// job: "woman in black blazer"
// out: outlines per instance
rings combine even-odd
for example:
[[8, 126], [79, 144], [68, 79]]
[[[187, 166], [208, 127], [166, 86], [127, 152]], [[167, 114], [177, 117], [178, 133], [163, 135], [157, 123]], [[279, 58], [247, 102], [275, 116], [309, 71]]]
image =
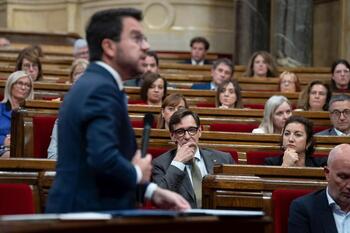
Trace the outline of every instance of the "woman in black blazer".
[[286, 122], [281, 137], [281, 147], [284, 152], [283, 155], [276, 157], [270, 157], [265, 159], [264, 164], [266, 165], [270, 165], [286, 167], [321, 167], [325, 166], [327, 162], [327, 158], [317, 158], [312, 156], [315, 149], [313, 134], [313, 122], [301, 116], [291, 116]]

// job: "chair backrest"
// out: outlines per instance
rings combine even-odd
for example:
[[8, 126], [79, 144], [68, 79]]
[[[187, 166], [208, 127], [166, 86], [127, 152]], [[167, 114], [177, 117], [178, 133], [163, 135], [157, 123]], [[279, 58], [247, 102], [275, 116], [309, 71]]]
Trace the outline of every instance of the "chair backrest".
[[295, 199], [299, 197], [307, 194], [313, 191], [314, 190], [274, 190], [272, 194], [272, 199], [274, 214], [273, 212], [274, 229], [274, 233], [287, 233], [288, 231], [288, 225], [289, 209], [291, 202]]
[[34, 149], [33, 153], [36, 158], [47, 158], [47, 150], [51, 140], [51, 136], [53, 127], [56, 119], [56, 116], [34, 116], [33, 119], [33, 127]]
[[0, 184], [0, 215], [4, 215], [25, 214], [34, 214], [35, 212], [33, 193], [29, 185], [27, 184]]
[[265, 158], [270, 157], [280, 156], [282, 152], [278, 151], [248, 151], [247, 153], [246, 151], [247, 164], [252, 165], [263, 165], [264, 163]]
[[221, 151], [229, 153], [235, 162], [238, 163], [238, 152], [236, 150], [230, 149], [232, 150], [228, 149], [221, 149], [223, 150], [219, 150]]
[[199, 102], [195, 105], [198, 107], [215, 108], [216, 107], [215, 103], [207, 102]]
[[170, 150], [170, 148], [162, 147], [149, 147], [147, 152], [151, 154], [152, 155], [152, 159], [153, 159], [166, 152], [169, 150]]
[[222, 123], [212, 123], [214, 124], [210, 124], [210, 131], [214, 131], [231, 132], [252, 132], [253, 129], [257, 128], [259, 124], [257, 123], [226, 123], [228, 124]]
[[257, 109], [264, 109], [264, 104], [244, 104], [245, 109], [246, 108]]

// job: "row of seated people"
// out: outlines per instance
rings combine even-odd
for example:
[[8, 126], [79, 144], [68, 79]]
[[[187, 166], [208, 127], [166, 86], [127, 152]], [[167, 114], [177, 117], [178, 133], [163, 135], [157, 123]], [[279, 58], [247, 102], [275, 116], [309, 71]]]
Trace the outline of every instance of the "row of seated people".
[[[272, 97], [267, 101], [265, 111], [264, 118], [263, 122], [265, 122], [260, 128], [264, 129], [266, 133], [279, 133], [282, 127], [283, 123], [286, 119], [291, 113], [291, 106], [286, 99], [281, 96], [276, 96]], [[188, 107], [186, 99], [178, 95], [170, 95], [164, 103], [162, 107], [162, 115], [167, 115], [169, 110], [172, 111], [177, 108], [185, 106]], [[346, 111], [338, 117], [338, 112], [345, 111], [342, 109], [334, 109], [334, 117], [333, 121], [336, 123], [339, 121], [341, 122], [337, 124], [341, 124], [346, 115]], [[346, 106], [347, 101], [346, 96], [343, 95], [339, 96], [343, 98], [337, 99], [339, 97], [335, 96], [336, 101], [332, 101], [339, 103], [339, 102], [344, 104], [346, 110]], [[9, 85], [9, 89], [14, 83], [21, 88], [28, 89], [29, 85], [25, 85], [20, 83], [16, 81]], [[8, 96], [7, 100], [3, 102], [7, 102], [7, 106], [11, 102]], [[280, 120], [277, 120], [278, 118], [274, 116], [279, 114], [282, 116]], [[165, 123], [159, 123], [160, 128], [164, 127]], [[346, 132], [347, 129], [342, 129], [338, 128], [342, 132]], [[216, 130], [220, 130], [220, 126], [216, 126]], [[3, 145], [8, 145], [4, 139]], [[339, 131], [332, 130], [333, 134]], [[11, 83], [11, 80], [9, 78], [8, 83]], [[6, 91], [9, 97], [11, 94]], [[276, 120], [272, 118], [273, 115], [276, 119]], [[26, 97], [30, 98], [30, 94]], [[9, 128], [9, 126], [5, 126], [5, 128]], [[213, 130], [215, 130], [215, 126], [213, 126]], [[8, 106], [7, 109], [11, 109]], [[255, 127], [254, 125], [249, 127]], [[334, 127], [337, 128], [336, 124]], [[6, 117], [9, 118], [9, 116]], [[163, 124], [163, 126], [160, 125]]]
[[[42, 73], [43, 73], [40, 61], [40, 58], [43, 54], [39, 46], [32, 47], [28, 47], [19, 53], [16, 63], [16, 70], [25, 70], [30, 73], [34, 81], [38, 81], [42, 80]], [[247, 67], [248, 67], [247, 71], [244, 76], [249, 77], [272, 77], [277, 76], [276, 68], [273, 64], [271, 56], [266, 52], [261, 51], [253, 54], [253, 55]], [[199, 85], [195, 84], [192, 88], [199, 89], [215, 89], [223, 80], [227, 80], [233, 76], [233, 66], [231, 61], [227, 59], [219, 59], [214, 62], [211, 73], [212, 81], [213, 82]], [[330, 81], [330, 88], [335, 91], [340, 91], [348, 89], [349, 81], [349, 63], [345, 60], [342, 59], [335, 62], [332, 66], [331, 71], [332, 73]], [[293, 74], [282, 72], [281, 77], [280, 88], [290, 91], [294, 87], [298, 92], [299, 79]], [[150, 52], [143, 62], [142, 60], [140, 65], [153, 72], [159, 72], [159, 61], [156, 53], [151, 51]], [[76, 48], [74, 50], [75, 59], [79, 57], [86, 59], [88, 58], [88, 49], [86, 44]], [[133, 85], [138, 84], [139, 80], [135, 82], [129, 82], [129, 85]]]

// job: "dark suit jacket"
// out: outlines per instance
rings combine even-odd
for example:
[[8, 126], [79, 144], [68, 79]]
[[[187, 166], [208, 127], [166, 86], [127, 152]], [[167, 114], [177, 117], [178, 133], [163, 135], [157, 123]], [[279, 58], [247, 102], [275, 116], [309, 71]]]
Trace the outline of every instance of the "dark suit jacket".
[[70, 90], [65, 97], [60, 109], [58, 127], [58, 157], [55, 180], [49, 194], [46, 211], [54, 213], [123, 209], [134, 208], [137, 186], [136, 182], [137, 178], [136, 170], [130, 162], [136, 150], [136, 144], [134, 134], [129, 119], [124, 93], [120, 90], [113, 76], [104, 68], [92, 62], [83, 75]]
[[[181, 64], [192, 64], [192, 63], [191, 59], [187, 59]], [[208, 65], [212, 64], [212, 62], [206, 59], [204, 59], [204, 65]]]
[[[327, 162], [327, 158], [321, 158], [310, 156], [306, 156], [305, 161], [305, 166], [308, 167], [322, 167], [326, 166]], [[264, 163], [264, 165], [277, 166], [281, 166], [283, 162], [283, 155], [279, 156], [265, 158]]]
[[291, 203], [289, 214], [288, 229], [288, 233], [337, 233], [337, 229], [331, 208], [328, 203], [326, 195], [326, 190], [324, 189], [319, 191], [312, 193], [296, 199]]
[[315, 134], [316, 135], [323, 135], [328, 136], [326, 135], [331, 136], [337, 136], [336, 132], [335, 132], [334, 128], [331, 128], [324, 130]]
[[[192, 208], [196, 208], [197, 207], [195, 195], [190, 179], [186, 170], [182, 171], [176, 167], [170, 165], [172, 161], [176, 154], [176, 148], [163, 154], [156, 158], [152, 161], [153, 165], [152, 176], [153, 181], [161, 187], [171, 190], [180, 194], [189, 202]], [[200, 153], [205, 163], [208, 174], [212, 174], [214, 164], [230, 164], [234, 163], [234, 162], [230, 154], [216, 150], [200, 148]]]
[[191, 88], [192, 89], [196, 89], [207, 90], [211, 90], [211, 86], [210, 83], [197, 83], [196, 85], [196, 83], [192, 85]]

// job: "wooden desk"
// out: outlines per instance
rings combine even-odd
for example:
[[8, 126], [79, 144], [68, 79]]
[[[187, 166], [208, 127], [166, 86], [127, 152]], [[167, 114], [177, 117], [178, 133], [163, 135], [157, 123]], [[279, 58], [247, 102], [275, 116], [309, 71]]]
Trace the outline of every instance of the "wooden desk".
[[115, 218], [111, 220], [99, 221], [42, 221], [30, 221], [24, 222], [18, 221], [12, 222], [4, 221], [0, 222], [0, 228], [3, 233], [22, 233], [59, 232], [70, 232], [74, 233], [85, 232], [109, 232], [132, 233], [137, 233], [141, 232], [148, 233], [166, 233], [193, 233], [198, 232], [202, 233], [223, 232], [230, 232], [235, 233], [239, 232], [260, 233], [266, 232], [264, 228], [270, 224], [271, 220], [266, 217], [224, 217], [208, 216], [204, 217], [200, 216], [192, 217], [152, 217]]

